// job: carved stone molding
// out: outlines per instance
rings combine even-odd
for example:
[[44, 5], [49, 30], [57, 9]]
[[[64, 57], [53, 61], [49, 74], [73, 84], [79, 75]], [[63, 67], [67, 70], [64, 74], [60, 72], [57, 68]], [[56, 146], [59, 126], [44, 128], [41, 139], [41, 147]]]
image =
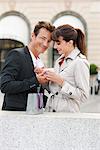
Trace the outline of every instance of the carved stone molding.
[[8, 3], [10, 10], [15, 10], [16, 6], [16, 1], [14, 0], [9, 0]]
[[70, 0], [64, 0], [64, 2], [66, 10], [70, 10], [71, 8], [72, 1]]

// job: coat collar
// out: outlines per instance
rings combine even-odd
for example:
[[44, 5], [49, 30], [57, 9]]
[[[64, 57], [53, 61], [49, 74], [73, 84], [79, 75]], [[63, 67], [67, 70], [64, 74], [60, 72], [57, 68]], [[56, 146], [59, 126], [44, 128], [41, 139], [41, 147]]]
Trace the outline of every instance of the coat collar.
[[28, 47], [26, 46], [25, 45], [24, 51], [26, 54], [30, 54], [29, 51]]
[[68, 58], [73, 60], [80, 54], [80, 50], [76, 47], [66, 58], [67, 60]]
[[[80, 54], [80, 50], [77, 48], [76, 48], [65, 58], [66, 62], [65, 60], [64, 63], [60, 66], [58, 67], [60, 67], [60, 71], [61, 71], [68, 66], [68, 63], [66, 63], [67, 60], [72, 61], [70, 60], [75, 60], [78, 55]], [[59, 63], [64, 56], [63, 53], [58, 59], [58, 65]]]
[[[80, 50], [76, 47], [65, 59], [67, 60], [68, 59], [74, 60], [80, 53]], [[58, 62], [61, 61], [61, 60], [64, 56], [64, 54], [63, 54], [58, 58]]]

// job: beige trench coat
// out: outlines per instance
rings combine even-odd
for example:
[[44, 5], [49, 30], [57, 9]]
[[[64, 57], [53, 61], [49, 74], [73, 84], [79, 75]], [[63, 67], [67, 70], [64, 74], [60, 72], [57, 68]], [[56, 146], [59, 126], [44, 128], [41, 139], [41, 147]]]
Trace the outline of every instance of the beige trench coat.
[[59, 57], [55, 64], [54, 71], [57, 73], [64, 79], [64, 83], [62, 87], [53, 82], [51, 82], [49, 83], [49, 87], [51, 92], [48, 98], [48, 100], [46, 106], [46, 111], [53, 112], [51, 111], [62, 112], [79, 112], [80, 110], [80, 104], [88, 100], [89, 94], [89, 64], [85, 56], [81, 54], [79, 50], [76, 47], [67, 58], [66, 58], [61, 66], [60, 67], [59, 62], [63, 56]]

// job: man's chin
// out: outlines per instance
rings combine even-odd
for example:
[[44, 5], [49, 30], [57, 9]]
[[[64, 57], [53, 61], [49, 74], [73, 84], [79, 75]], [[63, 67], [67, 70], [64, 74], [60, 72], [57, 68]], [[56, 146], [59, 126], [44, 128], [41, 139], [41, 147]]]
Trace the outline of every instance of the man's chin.
[[41, 53], [44, 53], [46, 50], [47, 49], [43, 49], [42, 48]]

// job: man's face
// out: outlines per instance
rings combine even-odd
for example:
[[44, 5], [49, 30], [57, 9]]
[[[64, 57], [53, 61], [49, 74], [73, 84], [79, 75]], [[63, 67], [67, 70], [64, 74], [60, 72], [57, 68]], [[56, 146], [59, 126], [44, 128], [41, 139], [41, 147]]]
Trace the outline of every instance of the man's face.
[[43, 28], [42, 27], [39, 31], [38, 35], [36, 37], [34, 33], [32, 33], [32, 43], [33, 49], [35, 49], [36, 50], [38, 54], [43, 53], [44, 53], [49, 46], [49, 45], [51, 41], [51, 34], [47, 29]]

